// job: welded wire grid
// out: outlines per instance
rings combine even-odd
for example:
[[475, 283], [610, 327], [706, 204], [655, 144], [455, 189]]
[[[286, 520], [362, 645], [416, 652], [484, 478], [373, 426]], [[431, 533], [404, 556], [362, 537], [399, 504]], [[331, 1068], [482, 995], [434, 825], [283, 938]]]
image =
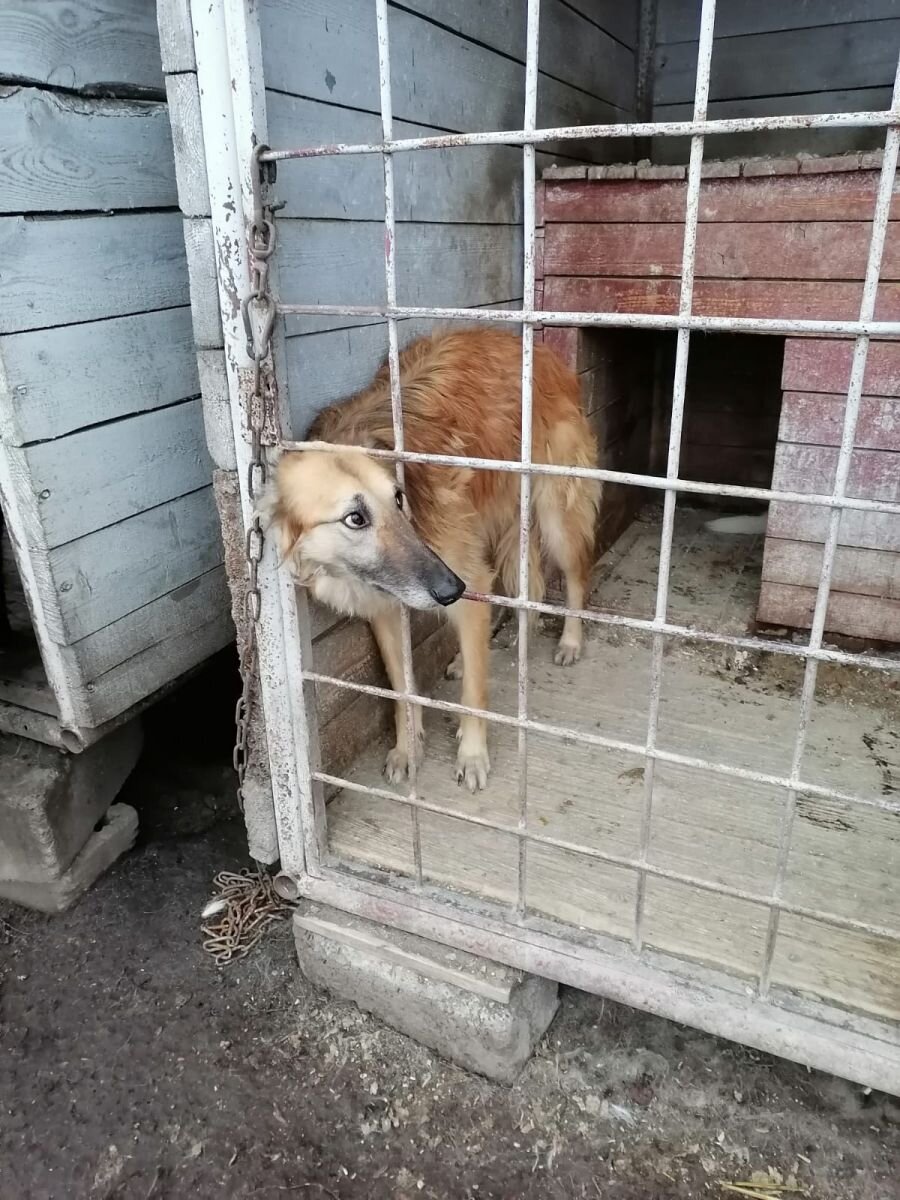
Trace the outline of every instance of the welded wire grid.
[[[801, 773], [819, 662], [897, 671], [898, 660], [873, 654], [853, 654], [822, 645], [841, 516], [844, 509], [900, 515], [900, 504], [846, 496], [870, 338], [900, 337], [900, 322], [873, 319], [900, 144], [900, 62], [888, 111], [709, 120], [707, 110], [716, 0], [702, 0], [693, 119], [536, 129], [540, 0], [527, 0], [525, 104], [522, 129], [393, 139], [387, 0], [375, 0], [383, 135], [382, 142], [268, 150], [259, 157], [268, 161], [379, 153], [384, 163], [386, 305], [279, 304], [282, 313], [386, 318], [395, 450], [368, 452], [395, 463], [401, 478], [404, 463], [426, 463], [520, 474], [519, 589], [516, 597], [467, 593], [468, 598], [513, 609], [518, 613], [518, 703], [515, 717], [423, 696], [414, 692], [409, 617], [403, 621], [404, 690], [400, 692], [304, 670], [306, 680], [407, 704], [411, 786], [406, 794], [350, 781], [319, 770], [312, 776], [323, 784], [409, 806], [412, 824], [416, 886], [423, 886], [418, 813], [430, 813], [516, 837], [519, 847], [516, 904], [510, 920], [522, 920], [526, 908], [528, 844], [552, 847], [633, 870], [638, 876], [633, 932], [633, 949], [642, 950], [645, 879], [655, 876], [710, 893], [763, 905], [769, 914], [765, 951], [756, 989], [761, 997], [767, 996], [781, 913], [814, 919], [831, 926], [900, 942], [900, 930], [791, 903], [783, 896], [798, 795], [806, 795], [900, 814], [900, 803], [805, 782]], [[859, 316], [855, 321], [709, 317], [693, 314], [692, 302], [704, 138], [726, 133], [877, 126], [887, 130]], [[549, 142], [650, 136], [691, 137], [678, 313], [673, 315], [535, 311], [535, 146]], [[833, 490], [827, 495], [689, 481], [678, 478], [690, 340], [693, 331], [855, 337], [852, 367]], [[392, 155], [396, 153], [478, 145], [521, 145], [523, 150], [524, 234], [523, 304], [520, 310], [499, 311], [403, 306], [397, 303]], [[666, 618], [677, 492], [819, 506], [830, 512], [810, 637], [806, 645], [727, 635], [672, 623]], [[536, 324], [677, 330], [677, 344], [666, 476], [531, 463], [531, 441], [534, 328]], [[529, 600], [528, 585], [532, 475], [580, 477], [663, 491], [664, 501], [659, 573], [654, 618], [647, 620]], [[522, 453], [518, 461], [417, 453], [404, 449], [397, 321], [414, 317], [451, 321], [522, 323]], [[797, 735], [789, 775], [776, 775], [667, 751], [657, 744], [664, 645], [669, 637], [805, 659]], [[655, 765], [660, 762], [777, 788], [785, 791], [774, 885], [767, 895], [661, 867], [649, 860]], [[528, 613], [571, 617], [652, 634], [651, 681], [646, 739], [639, 744], [529, 718], [528, 711]], [[644, 757], [645, 789], [638, 856], [633, 858], [527, 829], [527, 760], [529, 732]], [[516, 824], [505, 824], [417, 796], [412, 705], [448, 713], [476, 716], [518, 732], [519, 808]], [[285, 449], [303, 449], [304, 442], [283, 442]]]

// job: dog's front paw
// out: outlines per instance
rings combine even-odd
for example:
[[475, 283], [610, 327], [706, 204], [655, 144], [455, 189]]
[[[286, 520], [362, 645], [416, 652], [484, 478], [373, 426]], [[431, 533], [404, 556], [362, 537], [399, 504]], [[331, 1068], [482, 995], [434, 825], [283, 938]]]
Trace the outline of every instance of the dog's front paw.
[[576, 642], [561, 640], [558, 645], [554, 654], [554, 661], [556, 665], [565, 666], [571, 665], [579, 660], [581, 655], [582, 647], [581, 642]]
[[387, 754], [383, 770], [384, 777], [391, 783], [401, 783], [408, 775], [409, 763], [407, 751], [398, 747], [394, 747]]
[[464, 784], [473, 793], [486, 787], [491, 767], [487, 747], [481, 747], [469, 749], [461, 745], [458, 752], [456, 767], [456, 778], [459, 785]]
[[446, 668], [444, 676], [448, 679], [458, 680], [463, 678], [463, 670], [461, 653], [457, 653], [451, 662]]

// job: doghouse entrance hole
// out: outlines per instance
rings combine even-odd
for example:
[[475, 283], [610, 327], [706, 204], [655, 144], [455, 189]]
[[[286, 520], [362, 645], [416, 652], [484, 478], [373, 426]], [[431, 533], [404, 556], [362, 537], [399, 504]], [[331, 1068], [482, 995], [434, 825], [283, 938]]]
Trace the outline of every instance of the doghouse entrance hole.
[[7, 702], [19, 708], [51, 715], [55, 713], [56, 705], [51, 693], [39, 651], [6, 523], [0, 513], [0, 704]]

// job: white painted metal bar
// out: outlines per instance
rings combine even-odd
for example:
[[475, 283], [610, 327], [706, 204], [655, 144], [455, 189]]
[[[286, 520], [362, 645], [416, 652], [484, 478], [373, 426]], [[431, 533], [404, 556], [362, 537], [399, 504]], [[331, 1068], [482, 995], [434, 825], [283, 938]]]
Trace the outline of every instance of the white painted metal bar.
[[[528, 601], [531, 542], [531, 476], [529, 472], [532, 455], [534, 326], [526, 321], [522, 330], [522, 369], [520, 455], [521, 462], [518, 597], [520, 601]], [[527, 741], [529, 612], [524, 606], [518, 609], [517, 708], [519, 718], [517, 756], [519, 797], [516, 912], [521, 916], [525, 913], [527, 884], [527, 845], [528, 745]], [[533, 309], [535, 300], [536, 186], [536, 158], [534, 144], [526, 143], [523, 147], [523, 310]], [[524, 125], [526, 130], [533, 130], [536, 126], [538, 78], [540, 0], [527, 0], [526, 54]]]
[[[648, 754], [645, 743], [632, 743], [579, 729], [529, 719], [521, 723], [518, 717], [456, 703], [348, 680], [307, 670], [304, 679], [383, 699], [408, 701], [433, 710], [452, 714], [474, 716], [494, 724], [517, 728], [523, 725], [528, 731], [570, 742], [599, 747], [702, 771], [759, 784], [788, 788], [792, 786], [790, 778], [771, 775], [735, 766], [655, 748]], [[848, 793], [803, 781], [797, 788], [804, 794], [842, 803], [858, 805], [900, 815], [900, 802]], [[398, 792], [393, 798], [403, 799]]]
[[[788, 791], [782, 822], [763, 964], [758, 985], [762, 997], [768, 992], [780, 922], [779, 902], [783, 894], [790, 857], [801, 771], [815, 695], [818, 666], [816, 658], [807, 657], [799, 706], [798, 727], [791, 773], [792, 786]], [[900, 64], [898, 60], [891, 107], [896, 123], [887, 132], [880, 178], [876, 198], [863, 292], [860, 307], [860, 322], [874, 316], [900, 147]], [[849, 478], [869, 347], [869, 337], [863, 333], [855, 341], [841, 440], [835, 472], [833, 495], [837, 500], [844, 496]], [[841, 510], [835, 507], [830, 513], [809, 640], [809, 649], [818, 650], [822, 645], [839, 534]]]
[[[395, 200], [392, 152], [386, 149], [382, 155], [384, 188], [384, 250], [386, 297], [389, 307], [397, 304]], [[392, 139], [393, 127], [387, 0], [375, 0], [382, 132], [386, 144]], [[411, 831], [416, 882], [421, 887], [422, 878], [421, 838], [418, 814], [415, 804], [416, 792], [418, 740], [416, 733], [415, 708], [409, 701], [405, 705], [408, 757], [408, 767]], [[404, 437], [397, 320], [390, 316], [387, 320], [389, 350], [388, 359], [394, 444], [396, 450], [402, 452], [405, 444]], [[403, 605], [401, 609], [401, 646], [405, 690], [409, 695], [415, 691], [409, 610]], [[400, 487], [404, 484], [403, 461], [397, 459], [396, 470]]]
[[[413, 798], [382, 788], [351, 781], [323, 772], [316, 772], [316, 778], [324, 784], [352, 792], [409, 806], [428, 813], [508, 835], [534, 844], [561, 850], [658, 878], [686, 885], [708, 893], [769, 907], [772, 902], [770, 896], [650, 864], [643, 863], [640, 859], [612, 853], [599, 848], [535, 832], [523, 835], [518, 825], [498, 823], [461, 809]], [[778, 911], [818, 920], [831, 926], [900, 943], [900, 930], [778, 900]]]
[[888, 128], [895, 120], [892, 111], [881, 111], [790, 115], [763, 117], [710, 119], [675, 122], [638, 122], [544, 128], [531, 131], [527, 129], [450, 134], [368, 143], [339, 143], [307, 147], [268, 150], [263, 157], [267, 162], [337, 156], [391, 153], [470, 146], [543, 144], [549, 142], [614, 138], [711, 136], [749, 132], [846, 128]]
[[900, 321], [823, 320], [782, 318], [724, 317], [698, 315], [582, 312], [504, 309], [371, 305], [310, 304], [280, 302], [277, 309], [284, 315], [326, 315], [364, 318], [418, 318], [469, 323], [531, 323], [543, 325], [592, 328], [635, 328], [653, 330], [672, 330], [684, 328], [700, 332], [732, 332], [782, 336], [806, 334], [823, 337], [868, 335], [873, 338], [900, 338]]
[[[722, 496], [764, 501], [768, 503], [781, 502], [900, 515], [900, 503], [843, 496], [838, 499], [829, 494], [802, 493], [762, 488], [717, 484], [599, 468], [583, 468], [552, 464], [532, 463], [527, 468], [528, 474], [589, 479], [626, 484], [647, 489], [681, 491], [692, 494]], [[512, 473], [521, 473], [525, 469], [520, 461], [486, 459], [460, 455], [444, 455], [404, 451], [366, 449], [370, 457], [396, 461]], [[312, 448], [325, 452], [337, 453], [358, 448], [347, 444], [283, 440], [279, 443], [284, 450], [300, 450]]]
[[[692, 137], [686, 191], [683, 248], [678, 312], [681, 318], [690, 318], [692, 310], [704, 136], [698, 133]], [[647, 864], [651, 836], [655, 763], [650, 755], [656, 744], [662, 683], [665, 634], [655, 632], [652, 643], [646, 746], [648, 753], [644, 775], [644, 799], [640, 839], [640, 862]], [[691, 330], [682, 326], [677, 335], [666, 479], [678, 478]], [[716, 0], [702, 0], [694, 104], [694, 121], [701, 122], [706, 119], [716, 8]], [[664, 623], [667, 613], [677, 492], [668, 488], [664, 496], [655, 614], [655, 619]], [[646, 871], [639, 871], [637, 882], [633, 939], [636, 952], [641, 950], [646, 880]]]

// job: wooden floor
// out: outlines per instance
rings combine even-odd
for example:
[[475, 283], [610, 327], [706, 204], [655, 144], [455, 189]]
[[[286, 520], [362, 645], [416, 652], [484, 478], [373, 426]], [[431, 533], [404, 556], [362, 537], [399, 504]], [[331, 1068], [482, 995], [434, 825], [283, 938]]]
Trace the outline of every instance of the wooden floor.
[[[788, 773], [795, 740], [801, 665], [780, 656], [754, 657], [684, 644], [670, 646], [665, 661], [658, 741], [661, 748], [772, 773]], [[765, 896], [773, 887], [785, 794], [776, 789], [659, 763], [656, 768], [650, 858], [658, 866]], [[799, 796], [784, 898], [795, 905], [900, 930], [900, 816]], [[533, 832], [633, 859], [638, 855], [644, 796], [643, 760], [639, 757], [531, 735], [528, 756], [528, 828]], [[535, 718], [641, 744], [645, 738], [650, 655], [648, 638], [596, 628], [591, 632], [582, 661], [568, 669], [554, 667], [552, 630], [538, 628], [531, 637], [529, 713]], [[897, 697], [878, 674], [822, 669], [804, 764], [804, 779], [864, 796], [900, 795], [900, 742]], [[900, 1018], [900, 943], [838, 930], [819, 921], [782, 915], [772, 982], [877, 1017]], [[768, 922], [766, 907], [656, 878], [648, 878], [644, 927], [648, 945], [751, 978], [761, 966]], [[676, 620], [742, 633], [753, 616], [762, 539], [714, 536], [703, 528], [713, 513], [686, 510], [678, 516], [671, 608]], [[635, 871], [558, 848], [530, 844], [527, 853], [527, 902], [532, 911], [584, 929], [628, 938], [633, 928], [637, 878]], [[514, 836], [423, 812], [420, 816], [423, 868], [428, 881], [506, 904], [516, 897], [517, 842]], [[493, 769], [487, 790], [473, 797], [454, 783], [455, 720], [426, 711], [427, 760], [419, 775], [419, 792], [430, 801], [514, 827], [519, 815], [515, 730], [494, 726], [489, 737]], [[344, 791], [328, 805], [329, 847], [343, 860], [408, 875], [412, 872], [411, 820], [407, 807]], [[593, 602], [642, 616], [655, 587], [659, 510], [651, 510], [624, 535], [598, 568]], [[516, 653], [507, 624], [495, 638], [491, 656], [493, 708], [501, 712], [516, 712]], [[373, 746], [346, 777], [384, 788], [381, 767], [386, 746]], [[456, 700], [459, 685], [446, 680], [435, 694]]]

